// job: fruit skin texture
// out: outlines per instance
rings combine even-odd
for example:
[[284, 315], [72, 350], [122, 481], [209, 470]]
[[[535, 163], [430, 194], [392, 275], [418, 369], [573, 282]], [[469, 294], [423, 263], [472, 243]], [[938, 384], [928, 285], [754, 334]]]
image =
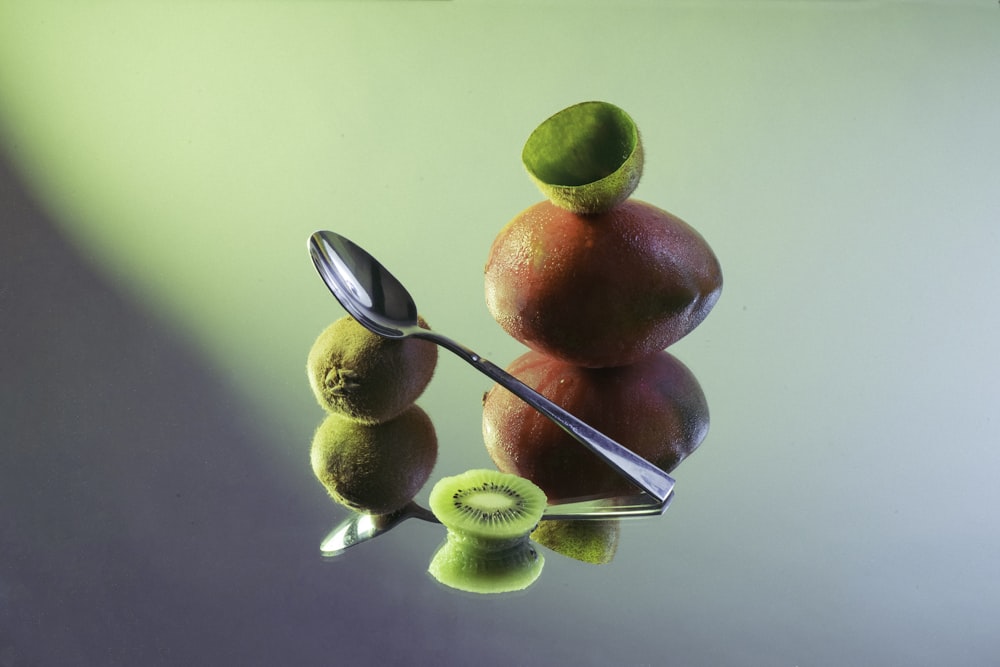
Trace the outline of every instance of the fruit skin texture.
[[[307, 373], [310, 385], [321, 407], [329, 412], [340, 414], [365, 423], [378, 423], [390, 420], [412, 405], [430, 382], [437, 364], [438, 350], [434, 343], [412, 338], [400, 340], [385, 338], [372, 333], [349, 315], [334, 322], [321, 333], [310, 350], [307, 362]], [[427, 329], [426, 321], [418, 317], [418, 324]]]
[[617, 550], [620, 534], [620, 520], [615, 519], [607, 520], [554, 520], [542, 521], [532, 533], [531, 538], [538, 543], [556, 552], [579, 561], [594, 564], [607, 564], [612, 561]]
[[314, 435], [310, 452], [310, 459], [313, 472], [335, 501], [355, 511], [377, 514], [390, 513], [406, 505], [421, 489], [429, 477], [436, 462], [438, 446], [436, 432], [429, 417], [419, 406], [413, 405], [396, 418], [380, 424], [365, 424], [338, 414], [331, 414], [320, 425]]
[[645, 202], [629, 199], [607, 212], [586, 216], [565, 210], [547, 201], [535, 204], [514, 217], [495, 238], [485, 269], [486, 303], [491, 314], [506, 332], [532, 349], [578, 366], [603, 367], [628, 365], [679, 340], [704, 320], [722, 293], [722, 271], [717, 258], [702, 236], [678, 217]]
[[[658, 352], [630, 366], [596, 369], [577, 367], [531, 351], [512, 361], [507, 371], [573, 414], [667, 472], [673, 469], [702, 442], [709, 428], [709, 414], [706, 399], [696, 379], [682, 363], [667, 352]], [[484, 396], [483, 431], [487, 452], [500, 470], [527, 478], [539, 486], [551, 502], [597, 495], [636, 493], [635, 486], [544, 416], [497, 384]]]

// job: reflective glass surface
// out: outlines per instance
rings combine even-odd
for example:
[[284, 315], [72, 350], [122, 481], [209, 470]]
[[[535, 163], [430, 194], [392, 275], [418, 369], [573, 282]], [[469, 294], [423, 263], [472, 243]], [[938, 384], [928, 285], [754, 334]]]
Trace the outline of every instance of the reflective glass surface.
[[[0, 17], [0, 665], [292, 665], [317, 663], [483, 665], [990, 665], [1000, 659], [996, 629], [1000, 600], [998, 360], [1000, 257], [1000, 9], [995, 2], [454, 2], [198, 3], [7, 3]], [[521, 149], [535, 126], [560, 109], [585, 100], [607, 100], [629, 112], [641, 131], [646, 167], [634, 196], [681, 217], [705, 237], [722, 263], [725, 287], [708, 319], [668, 350], [696, 377], [712, 415], [702, 445], [671, 472], [677, 487], [664, 514], [622, 520], [612, 561], [593, 565], [539, 544], [545, 564], [534, 583], [518, 592], [489, 595], [455, 591], [427, 573], [446, 530], [420, 513], [335, 557], [320, 545], [352, 513], [331, 500], [310, 469], [310, 443], [324, 416], [305, 378], [306, 357], [320, 330], [345, 314], [313, 268], [306, 241], [318, 229], [335, 230], [373, 253], [407, 287], [429, 324], [504, 368], [525, 351], [486, 310], [483, 269], [493, 240], [510, 218], [543, 198], [521, 165]], [[435, 425], [438, 461], [416, 500], [423, 508], [435, 480], [492, 463], [484, 445], [482, 397], [494, 383], [443, 349], [432, 381], [417, 402]]]

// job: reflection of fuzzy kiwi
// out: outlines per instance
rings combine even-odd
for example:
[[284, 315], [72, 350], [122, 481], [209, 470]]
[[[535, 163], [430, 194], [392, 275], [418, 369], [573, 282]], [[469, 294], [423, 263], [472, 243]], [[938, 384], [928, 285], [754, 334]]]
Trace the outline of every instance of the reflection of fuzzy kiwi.
[[[329, 412], [347, 415], [355, 420], [370, 423], [385, 422], [401, 413], [417, 399], [430, 381], [436, 365], [438, 354], [437, 346], [431, 342], [412, 338], [398, 340], [381, 337], [368, 330], [350, 316], [345, 316], [333, 323], [322, 332], [313, 345], [308, 356], [307, 373], [311, 387], [320, 405]], [[428, 327], [423, 319], [417, 318], [421, 327]]]
[[609, 564], [616, 553], [620, 531], [620, 520], [614, 519], [597, 521], [561, 520], [551, 520], [540, 523], [531, 536], [536, 542], [562, 555], [581, 561], [594, 564]]
[[432, 560], [428, 571], [443, 584], [462, 590], [483, 593], [496, 593], [523, 589], [532, 583], [540, 573], [544, 560], [528, 539], [528, 534], [537, 526], [547, 502], [544, 492], [528, 480], [494, 470], [472, 470], [457, 476], [444, 478], [432, 488], [429, 499], [430, 509], [448, 530], [447, 540]]
[[395, 418], [380, 424], [364, 424], [338, 414], [330, 414], [316, 430], [311, 449], [311, 462], [314, 473], [336, 501], [354, 510], [380, 514], [396, 511], [411, 500], [427, 481], [436, 461], [437, 453], [436, 432], [430, 419], [422, 409], [414, 405]]
[[449, 537], [434, 555], [428, 570], [439, 582], [455, 589], [476, 593], [501, 593], [522, 590], [532, 584], [539, 576], [544, 564], [544, 558], [529, 541], [524, 540], [508, 548], [495, 551], [484, 551], [469, 547], [465, 542], [454, 539], [449, 532]]

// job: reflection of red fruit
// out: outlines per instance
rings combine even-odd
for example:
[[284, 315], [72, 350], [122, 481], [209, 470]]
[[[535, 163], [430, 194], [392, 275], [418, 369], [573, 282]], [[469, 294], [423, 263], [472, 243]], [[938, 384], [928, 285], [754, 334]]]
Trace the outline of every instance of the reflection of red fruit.
[[598, 367], [625, 365], [662, 350], [694, 329], [709, 313], [722, 291], [721, 265], [704, 239], [681, 219], [649, 204], [631, 199], [604, 213], [587, 216], [571, 213], [545, 200], [523, 211], [503, 228], [493, 243], [485, 271], [486, 299], [490, 312], [506, 332], [534, 350], [579, 366]]
[[[569, 365], [532, 351], [521, 356], [508, 367], [509, 372], [573, 414], [666, 471], [673, 469], [701, 443], [708, 431], [709, 419], [707, 403], [697, 380], [683, 364], [667, 352], [658, 352], [632, 365], [612, 368], [590, 369]], [[500, 470], [526, 477], [543, 489], [550, 500], [561, 500], [610, 492], [629, 493], [637, 489], [613, 469], [548, 419], [503, 388], [495, 385], [484, 398], [484, 437], [488, 452]]]

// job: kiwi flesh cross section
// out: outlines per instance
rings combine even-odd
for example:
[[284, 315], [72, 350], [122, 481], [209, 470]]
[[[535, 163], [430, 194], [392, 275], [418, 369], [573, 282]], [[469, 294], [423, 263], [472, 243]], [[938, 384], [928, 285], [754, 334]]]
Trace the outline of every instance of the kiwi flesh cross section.
[[473, 593], [488, 594], [518, 591], [530, 586], [541, 574], [544, 558], [527, 537], [538, 524], [547, 503], [545, 493], [531, 482], [518, 476], [493, 470], [471, 470], [460, 475], [443, 478], [432, 489], [429, 499], [430, 509], [448, 530], [447, 539], [434, 556], [427, 571], [439, 582], [452, 588]]
[[512, 541], [523, 540], [537, 526], [547, 502], [544, 492], [529, 480], [507, 473], [486, 469], [468, 471], [460, 475], [443, 478], [434, 485], [429, 498], [431, 510], [442, 524], [457, 538], [467, 540], [471, 545], [488, 550], [492, 548], [502, 549]]

